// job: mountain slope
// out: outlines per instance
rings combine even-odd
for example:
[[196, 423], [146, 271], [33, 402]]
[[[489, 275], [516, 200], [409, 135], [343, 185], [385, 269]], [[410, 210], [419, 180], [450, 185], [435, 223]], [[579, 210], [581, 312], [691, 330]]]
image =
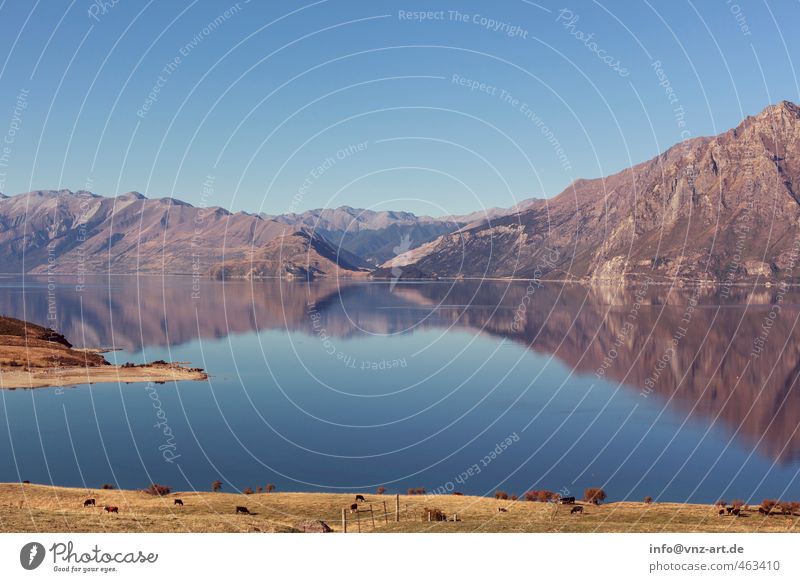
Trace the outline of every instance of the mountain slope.
[[316, 233], [304, 229], [279, 236], [252, 254], [250, 258], [225, 261], [214, 266], [211, 270], [212, 277], [219, 279], [244, 278], [248, 279], [282, 277], [309, 279], [328, 276], [347, 277], [366, 275], [368, 271], [362, 260], [346, 251], [340, 250]]
[[731, 282], [752, 277], [792, 277], [797, 262], [800, 213], [800, 109], [793, 103], [783, 102], [744, 120], [738, 127], [715, 137], [693, 139], [679, 144], [651, 160], [603, 179], [579, 180], [553, 199], [534, 202], [526, 211], [493, 220], [491, 224], [471, 225], [385, 263], [377, 275], [387, 275], [390, 269], [401, 265], [403, 271], [426, 276], [508, 276], [606, 280], [647, 276]]
[[231, 213], [219, 207], [199, 208], [171, 198], [149, 199], [137, 193], [130, 193], [114, 198], [108, 198], [87, 192], [37, 191], [0, 200], [0, 252], [4, 272], [112, 273], [157, 272], [206, 274], [210, 266], [228, 257], [244, 257], [254, 247], [258, 248], [282, 233], [286, 228], [282, 224], [244, 213]]
[[299, 214], [291, 213], [270, 217], [271, 219], [294, 227], [311, 229], [341, 248], [359, 256], [373, 264], [377, 265], [401, 253], [462, 227], [467, 221], [460, 221], [458, 217], [437, 219], [427, 216], [418, 216], [410, 212], [392, 211], [376, 211], [343, 206], [338, 208], [315, 209]]

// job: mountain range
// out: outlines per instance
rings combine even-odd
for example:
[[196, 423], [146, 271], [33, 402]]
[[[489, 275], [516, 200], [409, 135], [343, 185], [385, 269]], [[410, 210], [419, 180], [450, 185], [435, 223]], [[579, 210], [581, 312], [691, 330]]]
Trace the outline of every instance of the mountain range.
[[533, 202], [529, 207], [486, 223], [467, 226], [392, 259], [375, 274], [388, 276], [389, 269], [413, 277], [510, 277], [579, 280], [614, 280], [646, 277], [730, 283], [747, 278], [794, 278], [800, 240], [800, 107], [785, 101], [747, 118], [737, 127], [715, 137], [701, 137], [682, 142], [653, 159], [604, 178], [576, 181], [555, 198]]
[[508, 277], [596, 281], [655, 278], [731, 283], [746, 279], [793, 279], [800, 245], [800, 107], [785, 100], [745, 119], [740, 125], [717, 136], [695, 138], [679, 143], [653, 159], [604, 178], [577, 180], [555, 198], [525, 201], [511, 209], [492, 209], [471, 215], [437, 218], [396, 211], [376, 211], [343, 207], [272, 216], [199, 207], [171, 198], [149, 199], [134, 191], [111, 199], [83, 191], [37, 191], [10, 197], [0, 195], [0, 254], [5, 272], [116, 273], [189, 273], [226, 277], [362, 275], [369, 269], [373, 277], [411, 278]]

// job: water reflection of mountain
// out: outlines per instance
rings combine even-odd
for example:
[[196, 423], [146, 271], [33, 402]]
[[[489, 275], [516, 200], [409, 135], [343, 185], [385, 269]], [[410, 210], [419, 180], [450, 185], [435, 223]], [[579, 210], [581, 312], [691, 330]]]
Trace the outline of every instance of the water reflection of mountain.
[[[406, 332], [415, 329], [450, 327], [504, 337], [538, 352], [551, 353], [580, 373], [591, 375], [603, 367], [606, 379], [624, 384], [651, 398], [673, 399], [671, 404], [708, 423], [716, 419], [743, 437], [736, 442], [756, 447], [783, 463], [800, 457], [800, 399], [794, 387], [800, 366], [800, 331], [796, 331], [798, 294], [762, 289], [756, 292], [736, 290], [722, 302], [712, 289], [668, 291], [659, 286], [637, 296], [637, 289], [602, 289], [573, 286], [547, 286], [533, 290], [524, 284], [458, 282], [451, 283], [399, 284], [389, 293], [389, 283], [320, 281], [310, 285], [280, 281], [258, 283], [201, 281], [198, 290], [184, 278], [121, 277], [96, 281], [79, 294], [71, 282], [61, 281], [49, 298], [45, 280], [28, 280], [24, 294], [17, 283], [0, 286], [0, 311], [45, 325], [52, 323], [76, 344], [122, 347], [134, 351], [145, 345], [178, 345], [199, 338], [221, 338], [229, 334], [275, 329], [313, 333], [309, 308], [318, 312], [327, 333], [335, 337]], [[752, 355], [758, 337], [765, 340], [760, 354]]]

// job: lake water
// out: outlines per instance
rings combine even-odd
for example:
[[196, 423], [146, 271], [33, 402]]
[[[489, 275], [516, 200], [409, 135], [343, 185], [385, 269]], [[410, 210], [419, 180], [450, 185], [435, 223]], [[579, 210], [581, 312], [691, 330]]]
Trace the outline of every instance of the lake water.
[[167, 359], [204, 367], [211, 375], [207, 383], [115, 384], [29, 390], [0, 390], [0, 480], [95, 486], [108, 482], [130, 489], [157, 482], [179, 489], [206, 489], [218, 478], [228, 491], [272, 483], [280, 490], [369, 491], [380, 485], [397, 492], [412, 487], [486, 495], [499, 489], [518, 494], [530, 489], [548, 489], [579, 496], [585, 487], [602, 486], [612, 500], [651, 497], [662, 500], [712, 502], [718, 498], [800, 498], [800, 395], [795, 385], [800, 367], [799, 295], [782, 289], [677, 290], [662, 286], [617, 290], [570, 285], [485, 282], [384, 283], [380, 282], [221, 282], [143, 276], [96, 278], [81, 289], [65, 277], [49, 288], [47, 279], [0, 279], [0, 312], [59, 329], [75, 346], [118, 348], [106, 357], [117, 362]]

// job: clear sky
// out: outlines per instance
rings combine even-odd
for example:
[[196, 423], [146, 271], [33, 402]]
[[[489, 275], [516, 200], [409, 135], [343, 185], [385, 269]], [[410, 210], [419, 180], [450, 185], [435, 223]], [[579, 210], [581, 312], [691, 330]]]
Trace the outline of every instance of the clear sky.
[[442, 215], [510, 205], [525, 198], [554, 196], [576, 178], [606, 175], [652, 157], [683, 138], [720, 133], [780, 99], [800, 101], [798, 81], [800, 3], [796, 1], [628, 1], [600, 2], [383, 0], [260, 1], [0, 0], [0, 191], [10, 195], [35, 189], [87, 189], [106, 196], [137, 190], [151, 197], [170, 196], [195, 203], [270, 214], [344, 205]]

